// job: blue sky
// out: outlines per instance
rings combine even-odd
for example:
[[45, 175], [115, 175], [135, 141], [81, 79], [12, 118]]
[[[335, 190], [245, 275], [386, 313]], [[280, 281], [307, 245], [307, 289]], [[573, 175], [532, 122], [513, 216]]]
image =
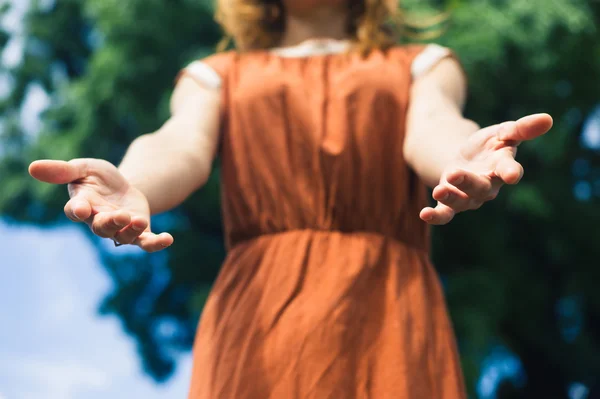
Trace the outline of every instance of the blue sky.
[[[181, 358], [178, 374], [167, 385], [157, 386], [142, 372], [133, 341], [124, 334], [115, 318], [97, 316], [97, 307], [110, 288], [110, 282], [99, 262], [95, 249], [82, 232], [80, 226], [70, 226], [51, 230], [25, 226], [10, 226], [0, 220], [0, 333], [0, 399], [93, 399], [142, 397], [147, 399], [162, 398], [186, 398], [191, 365], [189, 356]], [[4, 67], [15, 67], [21, 62], [23, 49], [23, 15], [29, 4], [29, 0], [13, 0], [11, 12], [0, 22], [13, 34], [0, 59]], [[35, 135], [40, 127], [39, 113], [49, 105], [50, 99], [39, 85], [31, 85], [21, 111], [21, 124], [28, 134]], [[10, 79], [0, 74], [0, 97], [10, 92]], [[41, 3], [51, 5], [52, 0]]]
[[51, 230], [20, 226], [11, 226], [0, 222], [0, 315], [0, 390], [0, 399], [48, 399], [163, 398], [186, 398], [191, 366], [190, 356], [183, 356], [176, 376], [165, 386], [157, 386], [141, 370], [133, 340], [124, 335], [116, 317], [98, 317], [96, 310], [104, 295], [109, 291], [111, 283], [100, 264], [93, 245], [77, 226], [69, 226]]

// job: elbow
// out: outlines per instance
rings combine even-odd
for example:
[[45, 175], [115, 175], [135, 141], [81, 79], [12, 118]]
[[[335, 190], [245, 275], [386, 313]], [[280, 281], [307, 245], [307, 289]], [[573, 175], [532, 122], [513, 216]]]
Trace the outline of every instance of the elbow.
[[414, 169], [415, 165], [415, 162], [416, 154], [418, 150], [413, 142], [414, 141], [407, 138], [406, 137], [403, 147], [402, 151], [403, 157], [405, 161], [410, 167]]
[[154, 164], [155, 169], [163, 170], [163, 173], [179, 180], [184, 185], [193, 191], [197, 190], [206, 184], [210, 177], [214, 156], [209, 156], [209, 152], [202, 143], [182, 139], [165, 130], [159, 130], [155, 132], [141, 135], [132, 141], [129, 151], [139, 154], [147, 162]]
[[147, 150], [153, 146], [153, 139], [156, 135], [156, 133], [146, 133], [148, 134], [143, 134], [137, 137], [130, 143], [129, 147], [129, 151], [141, 149], [145, 151]]
[[215, 156], [210, 156], [204, 151], [199, 150], [198, 148], [193, 146], [183, 149], [179, 154], [179, 158], [180, 170], [187, 175], [187, 177], [192, 185], [194, 192], [207, 184], [210, 178], [213, 168], [214, 160]]
[[196, 159], [195, 163], [197, 170], [196, 177], [197, 185], [196, 189], [199, 189], [203, 187], [208, 183], [210, 176], [212, 172], [212, 162], [207, 159]]
[[419, 178], [427, 187], [432, 188], [438, 184], [439, 180], [439, 174], [436, 167], [436, 161], [432, 162], [427, 152], [427, 148], [407, 142], [403, 148], [403, 157], [407, 165]]

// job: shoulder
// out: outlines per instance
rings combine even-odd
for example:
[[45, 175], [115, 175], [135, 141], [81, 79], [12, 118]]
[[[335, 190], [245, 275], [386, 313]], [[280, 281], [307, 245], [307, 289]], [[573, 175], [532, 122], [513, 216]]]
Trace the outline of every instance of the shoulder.
[[211, 55], [191, 62], [181, 70], [177, 77], [176, 81], [179, 82], [183, 76], [188, 77], [195, 81], [202, 86], [213, 89], [217, 89], [221, 87], [222, 83], [235, 60], [237, 53], [232, 51], [216, 53]]
[[232, 50], [232, 51], [221, 52], [193, 61], [180, 71], [178, 79], [182, 76], [186, 75], [202, 85], [211, 88], [220, 88], [231, 78], [235, 79], [237, 75], [236, 72], [242, 69], [246, 70], [248, 66], [255, 68], [264, 66], [265, 61], [269, 59], [269, 53], [263, 50], [249, 51], [244, 52]]
[[191, 64], [199, 64], [204, 65], [209, 67], [221, 76], [225, 76], [231, 67], [239, 58], [240, 53], [234, 50], [230, 51], [216, 53], [202, 59], [196, 61]]
[[438, 93], [443, 96], [451, 99], [462, 107], [466, 99], [468, 82], [466, 74], [460, 61], [455, 53], [449, 48], [433, 44], [430, 44], [418, 51], [413, 58], [411, 66], [412, 84], [411, 88], [413, 100], [421, 98], [428, 102], [434, 93]]
[[223, 82], [235, 55], [235, 52], [221, 52], [191, 62], [181, 69], [175, 80], [175, 88], [171, 98], [171, 112], [174, 113], [183, 104], [189, 102], [191, 98], [210, 98], [215, 99], [220, 97], [216, 95], [221, 91]]
[[413, 81], [419, 79], [427, 74], [441, 65], [447, 66], [451, 64], [462, 71], [462, 66], [455, 52], [448, 47], [433, 43], [428, 44], [419, 44], [401, 45], [393, 47], [390, 51], [393, 57], [400, 58], [410, 70]]

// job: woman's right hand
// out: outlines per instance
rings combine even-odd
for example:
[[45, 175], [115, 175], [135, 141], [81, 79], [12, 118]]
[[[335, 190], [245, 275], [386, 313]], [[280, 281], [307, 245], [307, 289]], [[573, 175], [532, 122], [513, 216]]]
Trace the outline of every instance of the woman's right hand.
[[169, 233], [155, 234], [150, 231], [150, 210], [148, 201], [143, 193], [131, 185], [115, 166], [106, 161], [98, 159], [75, 159], [67, 162], [63, 161], [43, 160], [33, 162], [29, 168], [29, 173], [35, 178], [43, 182], [55, 184], [68, 184], [70, 199], [65, 206], [64, 210], [67, 217], [76, 222], [83, 222], [89, 225], [93, 232], [100, 237], [113, 239], [116, 243], [136, 245], [148, 252], [155, 252], [170, 246], [173, 242], [173, 238]]

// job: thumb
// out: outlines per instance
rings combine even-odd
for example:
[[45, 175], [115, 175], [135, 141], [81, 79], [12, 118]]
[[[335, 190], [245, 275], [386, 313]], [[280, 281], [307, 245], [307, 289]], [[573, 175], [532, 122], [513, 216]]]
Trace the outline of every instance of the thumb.
[[515, 122], [507, 122], [499, 125], [496, 134], [497, 138], [502, 141], [509, 141], [520, 142], [534, 139], [544, 134], [549, 131], [553, 124], [553, 120], [551, 116], [547, 114], [534, 114], [522, 118]]
[[30, 164], [29, 168], [29, 172], [32, 177], [43, 182], [54, 184], [67, 184], [87, 176], [87, 165], [85, 160], [78, 159], [67, 162], [66, 161], [52, 160], [38, 160]]

